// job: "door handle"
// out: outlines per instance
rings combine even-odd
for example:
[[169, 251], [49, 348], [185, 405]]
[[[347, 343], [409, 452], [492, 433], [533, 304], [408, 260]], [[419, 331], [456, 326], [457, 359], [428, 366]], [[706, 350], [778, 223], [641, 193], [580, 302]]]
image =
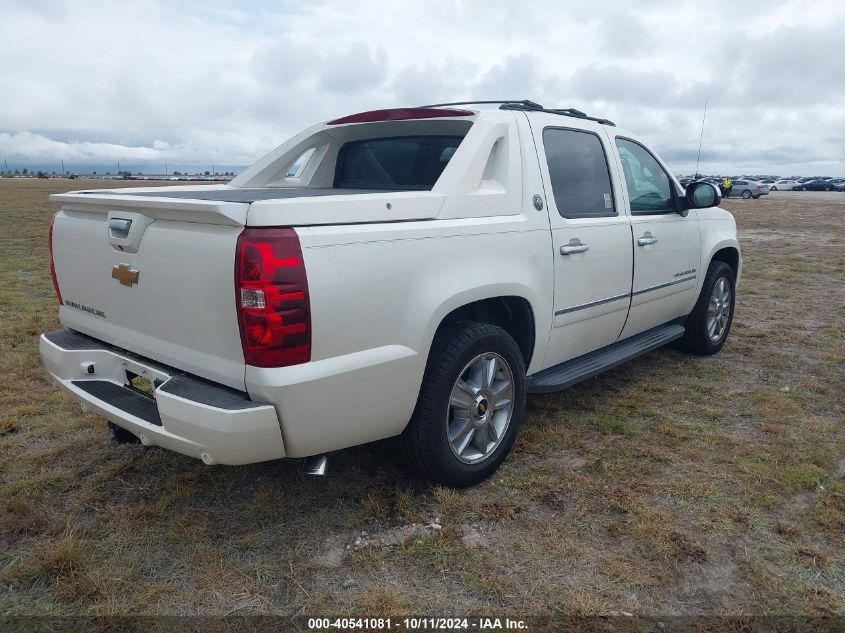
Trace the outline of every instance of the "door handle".
[[108, 226], [111, 236], [115, 238], [123, 239], [127, 238], [133, 220], [116, 218], [112, 218], [108, 220]]
[[645, 235], [637, 239], [637, 245], [642, 246], [652, 245], [658, 243], [658, 239], [650, 234], [651, 233], [646, 233]]
[[569, 244], [560, 247], [560, 254], [566, 256], [574, 254], [583, 253], [589, 250], [589, 246], [586, 244]]

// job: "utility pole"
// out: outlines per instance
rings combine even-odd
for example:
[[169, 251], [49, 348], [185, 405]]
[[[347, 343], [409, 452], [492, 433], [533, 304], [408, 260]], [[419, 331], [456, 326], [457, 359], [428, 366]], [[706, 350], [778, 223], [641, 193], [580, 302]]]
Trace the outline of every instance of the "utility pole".
[[8, 173], [8, 166], [7, 161], [8, 160], [4, 159], [5, 172]]
[[165, 175], [168, 175], [169, 173], [168, 169], [168, 165], [166, 161], [165, 164]]

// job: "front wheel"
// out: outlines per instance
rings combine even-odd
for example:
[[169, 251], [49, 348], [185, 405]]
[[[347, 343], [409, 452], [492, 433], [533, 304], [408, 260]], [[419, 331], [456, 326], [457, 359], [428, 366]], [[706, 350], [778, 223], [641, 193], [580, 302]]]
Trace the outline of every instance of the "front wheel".
[[771, 188], [770, 186], [770, 191], [775, 192], [773, 191], [777, 191], [777, 187], [773, 186]]
[[749, 190], [744, 190], [741, 195], [743, 199], [750, 199], [752, 196], [751, 191]]
[[731, 267], [722, 261], [712, 261], [709, 267], [697, 302], [687, 319], [684, 340], [689, 350], [700, 355], [711, 355], [716, 353], [723, 347], [731, 327], [735, 304], [735, 276]]
[[526, 398], [525, 366], [521, 351], [511, 336], [502, 328], [482, 323], [464, 321], [444, 325], [434, 338], [415, 412], [400, 439], [403, 454], [411, 467], [423, 477], [450, 486], [462, 488], [477, 484], [492, 474], [504, 460], [510, 451], [523, 418]]

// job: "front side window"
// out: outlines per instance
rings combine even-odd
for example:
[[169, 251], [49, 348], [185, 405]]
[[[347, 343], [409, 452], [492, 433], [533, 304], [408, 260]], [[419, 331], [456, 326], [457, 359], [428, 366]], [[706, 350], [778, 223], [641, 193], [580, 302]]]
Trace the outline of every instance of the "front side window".
[[673, 187], [671, 180], [653, 156], [642, 146], [632, 141], [617, 137], [616, 144], [619, 152], [630, 201], [631, 210], [632, 214], [647, 214], [675, 212], [676, 208], [672, 193]]
[[340, 149], [336, 170], [335, 187], [341, 188], [403, 189], [416, 190], [431, 190], [464, 138], [460, 136], [423, 135], [359, 140], [346, 143]]
[[543, 141], [554, 199], [559, 213], [565, 218], [606, 217], [616, 215], [610, 175], [604, 150], [599, 137], [590, 132], [553, 128], [546, 128], [543, 133]]

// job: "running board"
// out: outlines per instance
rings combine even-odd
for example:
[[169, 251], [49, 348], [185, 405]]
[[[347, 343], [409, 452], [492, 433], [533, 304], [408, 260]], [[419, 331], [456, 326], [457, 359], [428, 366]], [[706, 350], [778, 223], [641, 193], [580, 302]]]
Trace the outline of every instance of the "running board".
[[667, 324], [647, 331], [627, 339], [544, 370], [528, 377], [527, 385], [529, 393], [544, 393], [558, 391], [617, 366], [625, 362], [663, 346], [683, 336], [686, 328], [678, 324]]

